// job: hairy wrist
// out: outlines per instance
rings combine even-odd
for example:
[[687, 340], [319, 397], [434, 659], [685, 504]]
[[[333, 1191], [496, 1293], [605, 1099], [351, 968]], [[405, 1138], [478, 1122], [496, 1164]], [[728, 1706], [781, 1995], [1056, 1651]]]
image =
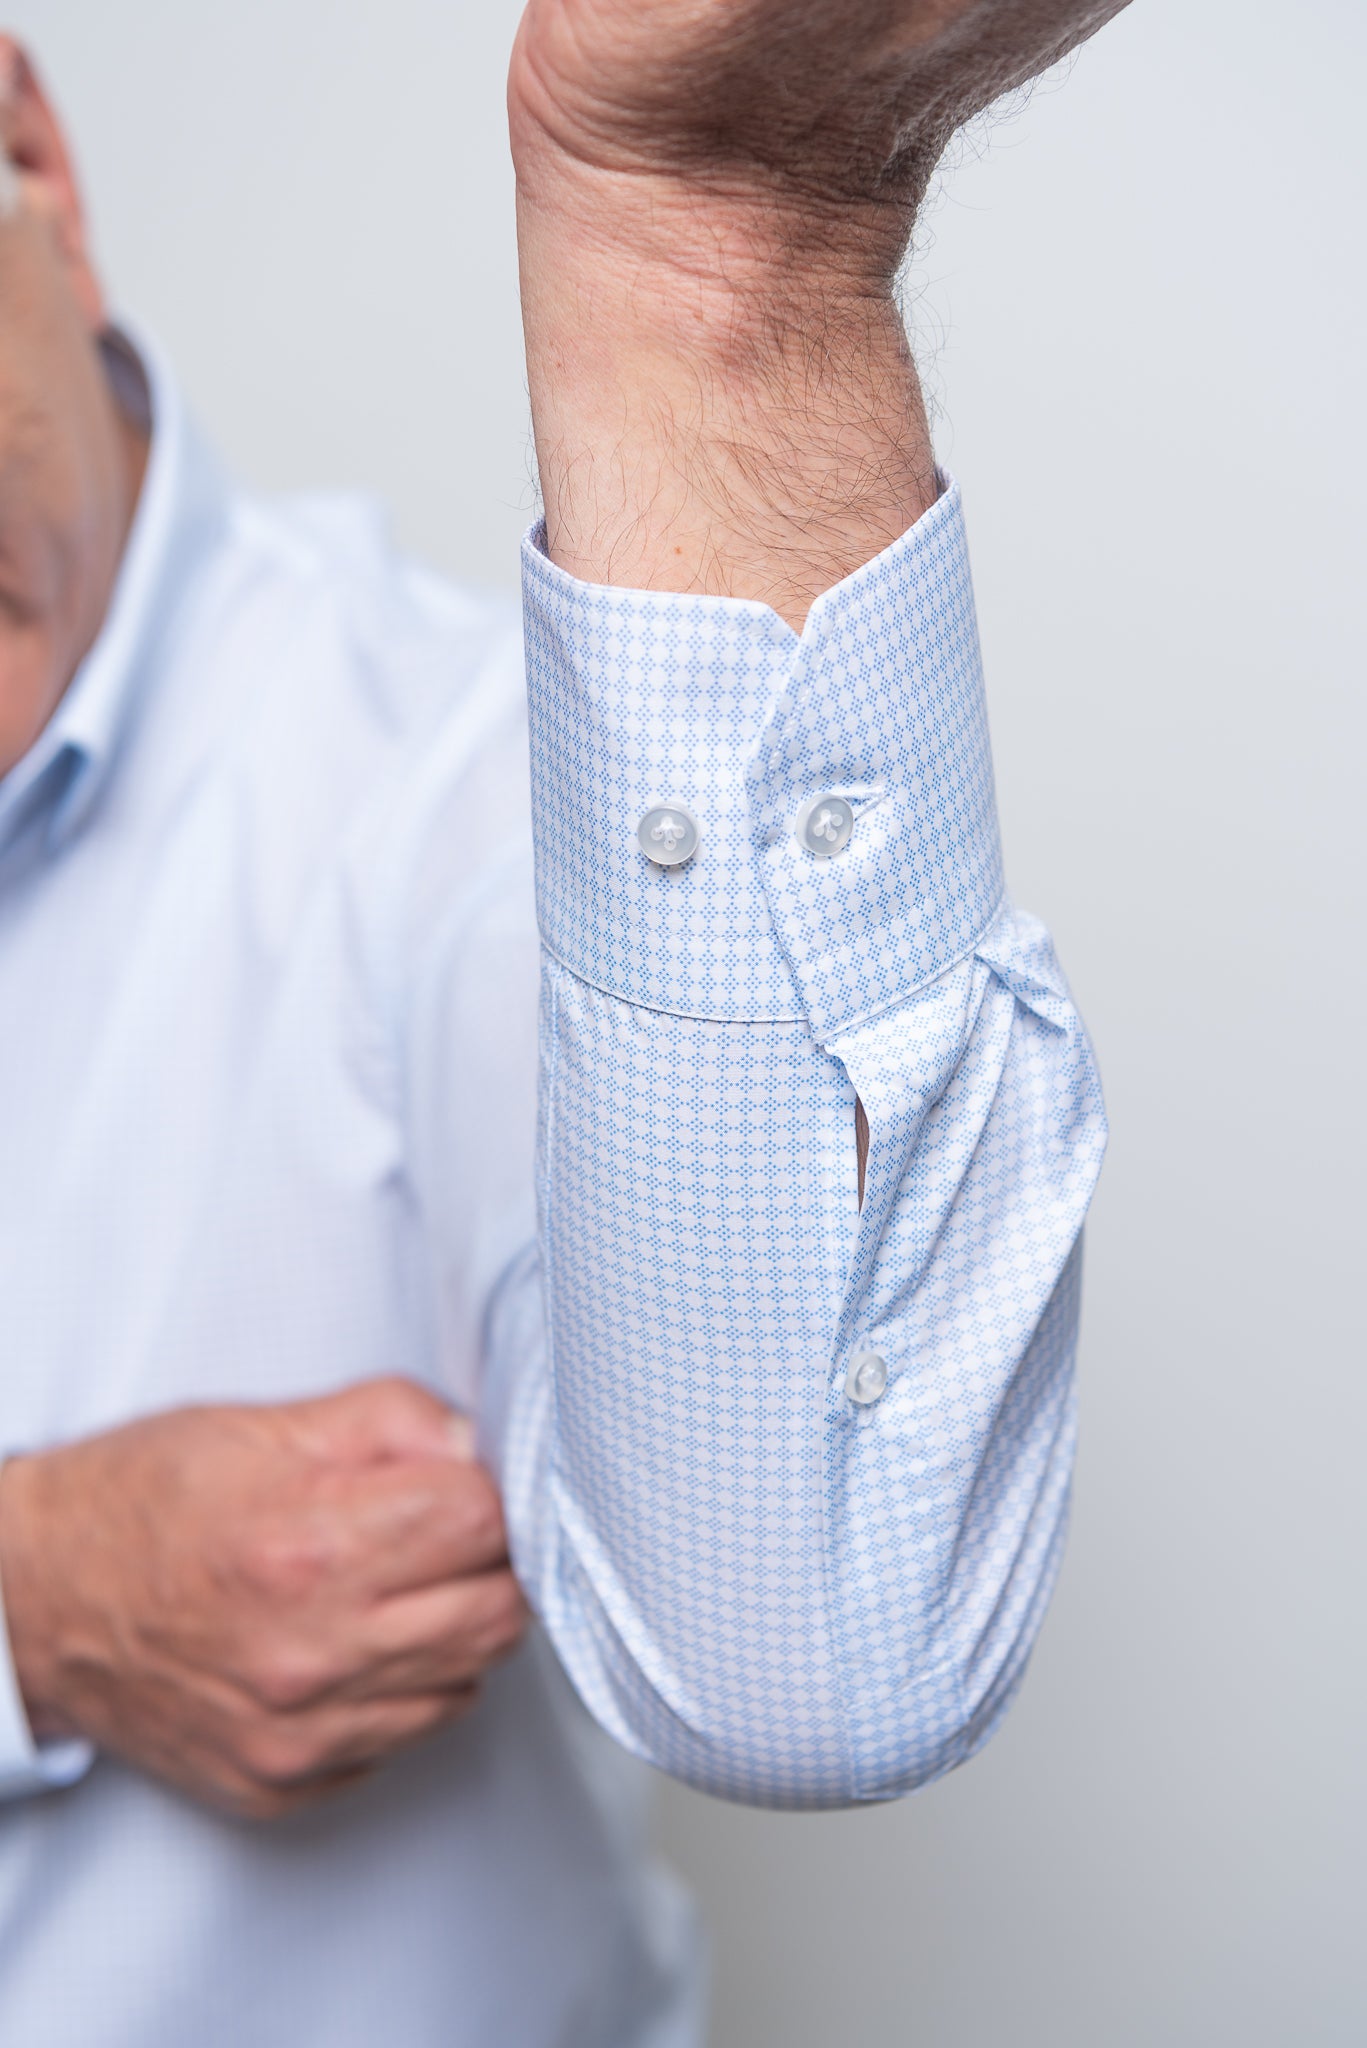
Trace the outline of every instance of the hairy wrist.
[[942, 148], [957, 126], [1085, 40], [1124, 0], [732, 0], [527, 0], [508, 78], [531, 392], [551, 554], [566, 567], [603, 580], [765, 597], [797, 625], [817, 592], [888, 542], [929, 504], [935, 484], [924, 411], [890, 289], [918, 204]]
[[520, 214], [552, 220], [575, 253], [624, 260], [705, 283], [721, 282], [757, 297], [782, 279], [796, 290], [809, 283], [852, 295], [887, 291], [901, 261], [914, 219], [914, 204], [901, 185], [851, 191], [814, 177], [801, 181], [761, 163], [727, 159], [681, 166], [633, 159], [624, 153], [601, 159], [557, 143], [541, 126], [523, 123], [515, 131], [514, 157]]
[[658, 173], [552, 161], [538, 148], [530, 173], [519, 160], [519, 231], [530, 387], [550, 551], [561, 566], [592, 580], [763, 598], [799, 626], [813, 596], [893, 539], [934, 500], [934, 468], [920, 392], [898, 311], [873, 239], [814, 211], [802, 224], [772, 193], [719, 176], [698, 184]]

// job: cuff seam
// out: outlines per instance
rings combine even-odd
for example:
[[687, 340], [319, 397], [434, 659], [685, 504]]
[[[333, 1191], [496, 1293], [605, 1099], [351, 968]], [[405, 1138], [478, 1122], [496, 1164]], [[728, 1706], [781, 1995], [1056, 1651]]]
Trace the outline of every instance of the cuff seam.
[[648, 1015], [674, 1017], [682, 1020], [738, 1026], [802, 1024], [820, 1047], [830, 1049], [837, 1040], [888, 1017], [979, 952], [983, 940], [1008, 902], [1008, 893], [1004, 888], [972, 940], [955, 954], [891, 999], [854, 1016], [818, 1038], [808, 1013], [802, 1010], [753, 1016], [738, 1016], [641, 1002], [583, 972], [554, 948], [540, 932], [541, 949], [546, 958], [577, 982], [625, 1006]]
[[649, 1015], [670, 1016], [689, 1021], [737, 1025], [810, 1024], [806, 1014], [799, 1009], [784, 1013], [740, 1016], [680, 1008], [642, 1002], [587, 974], [569, 961], [550, 944], [542, 931], [540, 939], [543, 954], [574, 980], [625, 1006]]

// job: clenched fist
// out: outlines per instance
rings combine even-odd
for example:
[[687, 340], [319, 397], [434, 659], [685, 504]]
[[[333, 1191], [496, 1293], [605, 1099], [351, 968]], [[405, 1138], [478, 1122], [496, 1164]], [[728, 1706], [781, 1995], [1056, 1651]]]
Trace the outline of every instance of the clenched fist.
[[270, 1816], [346, 1783], [396, 1748], [468, 1710], [484, 1669], [515, 1646], [527, 1615], [508, 1564], [500, 1503], [488, 1474], [470, 1457], [468, 1432], [435, 1397], [409, 1382], [384, 1379], [322, 1399], [270, 1407], [209, 1407], [168, 1412], [65, 1447], [9, 1461], [0, 1472], [0, 1572], [14, 1657], [31, 1722], [38, 1737], [81, 1736], [206, 1802], [246, 1816]]

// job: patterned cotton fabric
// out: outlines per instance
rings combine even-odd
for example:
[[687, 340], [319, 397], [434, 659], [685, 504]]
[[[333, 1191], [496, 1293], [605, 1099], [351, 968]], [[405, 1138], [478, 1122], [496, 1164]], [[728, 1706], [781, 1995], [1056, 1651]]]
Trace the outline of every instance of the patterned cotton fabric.
[[[524, 577], [538, 911], [544, 942], [538, 1171], [540, 1256], [520, 1263], [495, 1306], [487, 1426], [504, 1485], [519, 1567], [580, 1695], [617, 1740], [670, 1772], [726, 1797], [798, 1807], [894, 1796], [959, 1763], [987, 1738], [1018, 1685], [1059, 1565], [1072, 1457], [1080, 1231], [1105, 1141], [1095, 1065], [1046, 933], [1004, 901], [979, 659], [959, 493], [948, 480], [940, 500], [902, 540], [817, 601], [800, 638], [762, 604], [585, 587], [555, 568], [529, 536]], [[643, 811], [669, 801], [687, 804], [702, 828], [697, 856], [681, 871], [653, 868], [634, 838]], [[793, 836], [799, 806], [822, 791], [848, 797], [857, 822], [844, 852], [818, 861]], [[870, 1406], [846, 1397], [850, 1360], [869, 1350], [886, 1359], [888, 1390]], [[855, 1094], [871, 1123], [867, 1190], [857, 1203]]]

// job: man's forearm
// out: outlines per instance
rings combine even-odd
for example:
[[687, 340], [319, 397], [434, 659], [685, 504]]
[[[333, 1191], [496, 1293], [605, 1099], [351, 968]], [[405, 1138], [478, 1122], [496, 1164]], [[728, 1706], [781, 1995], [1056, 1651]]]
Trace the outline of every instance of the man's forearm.
[[[1044, 935], [1005, 904], [967, 556], [957, 490], [937, 491], [925, 419], [890, 285], [927, 171], [953, 122], [1114, 7], [1077, 0], [532, 0], [514, 61], [512, 101], [530, 377], [547, 524], [523, 554], [542, 979], [540, 1263], [518, 1265], [494, 1314], [485, 1427], [502, 1478], [518, 1571], [583, 1699], [619, 1741], [707, 1790], [768, 1803], [824, 1804], [897, 1794], [960, 1762], [986, 1738], [1018, 1684], [1059, 1561], [1071, 1452], [1079, 1229], [1099, 1163], [1105, 1124], [1085, 1038]], [[850, 1143], [856, 1099], [867, 1111], [867, 1150]]]
[[619, 585], [762, 598], [799, 627], [813, 599], [909, 527], [937, 495], [927, 421], [891, 284], [934, 162], [957, 124], [1093, 32], [1124, 0], [684, 0], [532, 0], [520, 31], [509, 84], [529, 379], [551, 559], [582, 578]]
[[585, 581], [763, 599], [799, 630], [812, 599], [904, 532], [934, 500], [934, 464], [920, 390], [897, 310], [887, 287], [848, 268], [819, 271], [758, 253], [748, 219], [696, 197], [566, 166], [559, 180], [543, 158], [524, 180], [518, 203], [529, 376], [550, 556]]

